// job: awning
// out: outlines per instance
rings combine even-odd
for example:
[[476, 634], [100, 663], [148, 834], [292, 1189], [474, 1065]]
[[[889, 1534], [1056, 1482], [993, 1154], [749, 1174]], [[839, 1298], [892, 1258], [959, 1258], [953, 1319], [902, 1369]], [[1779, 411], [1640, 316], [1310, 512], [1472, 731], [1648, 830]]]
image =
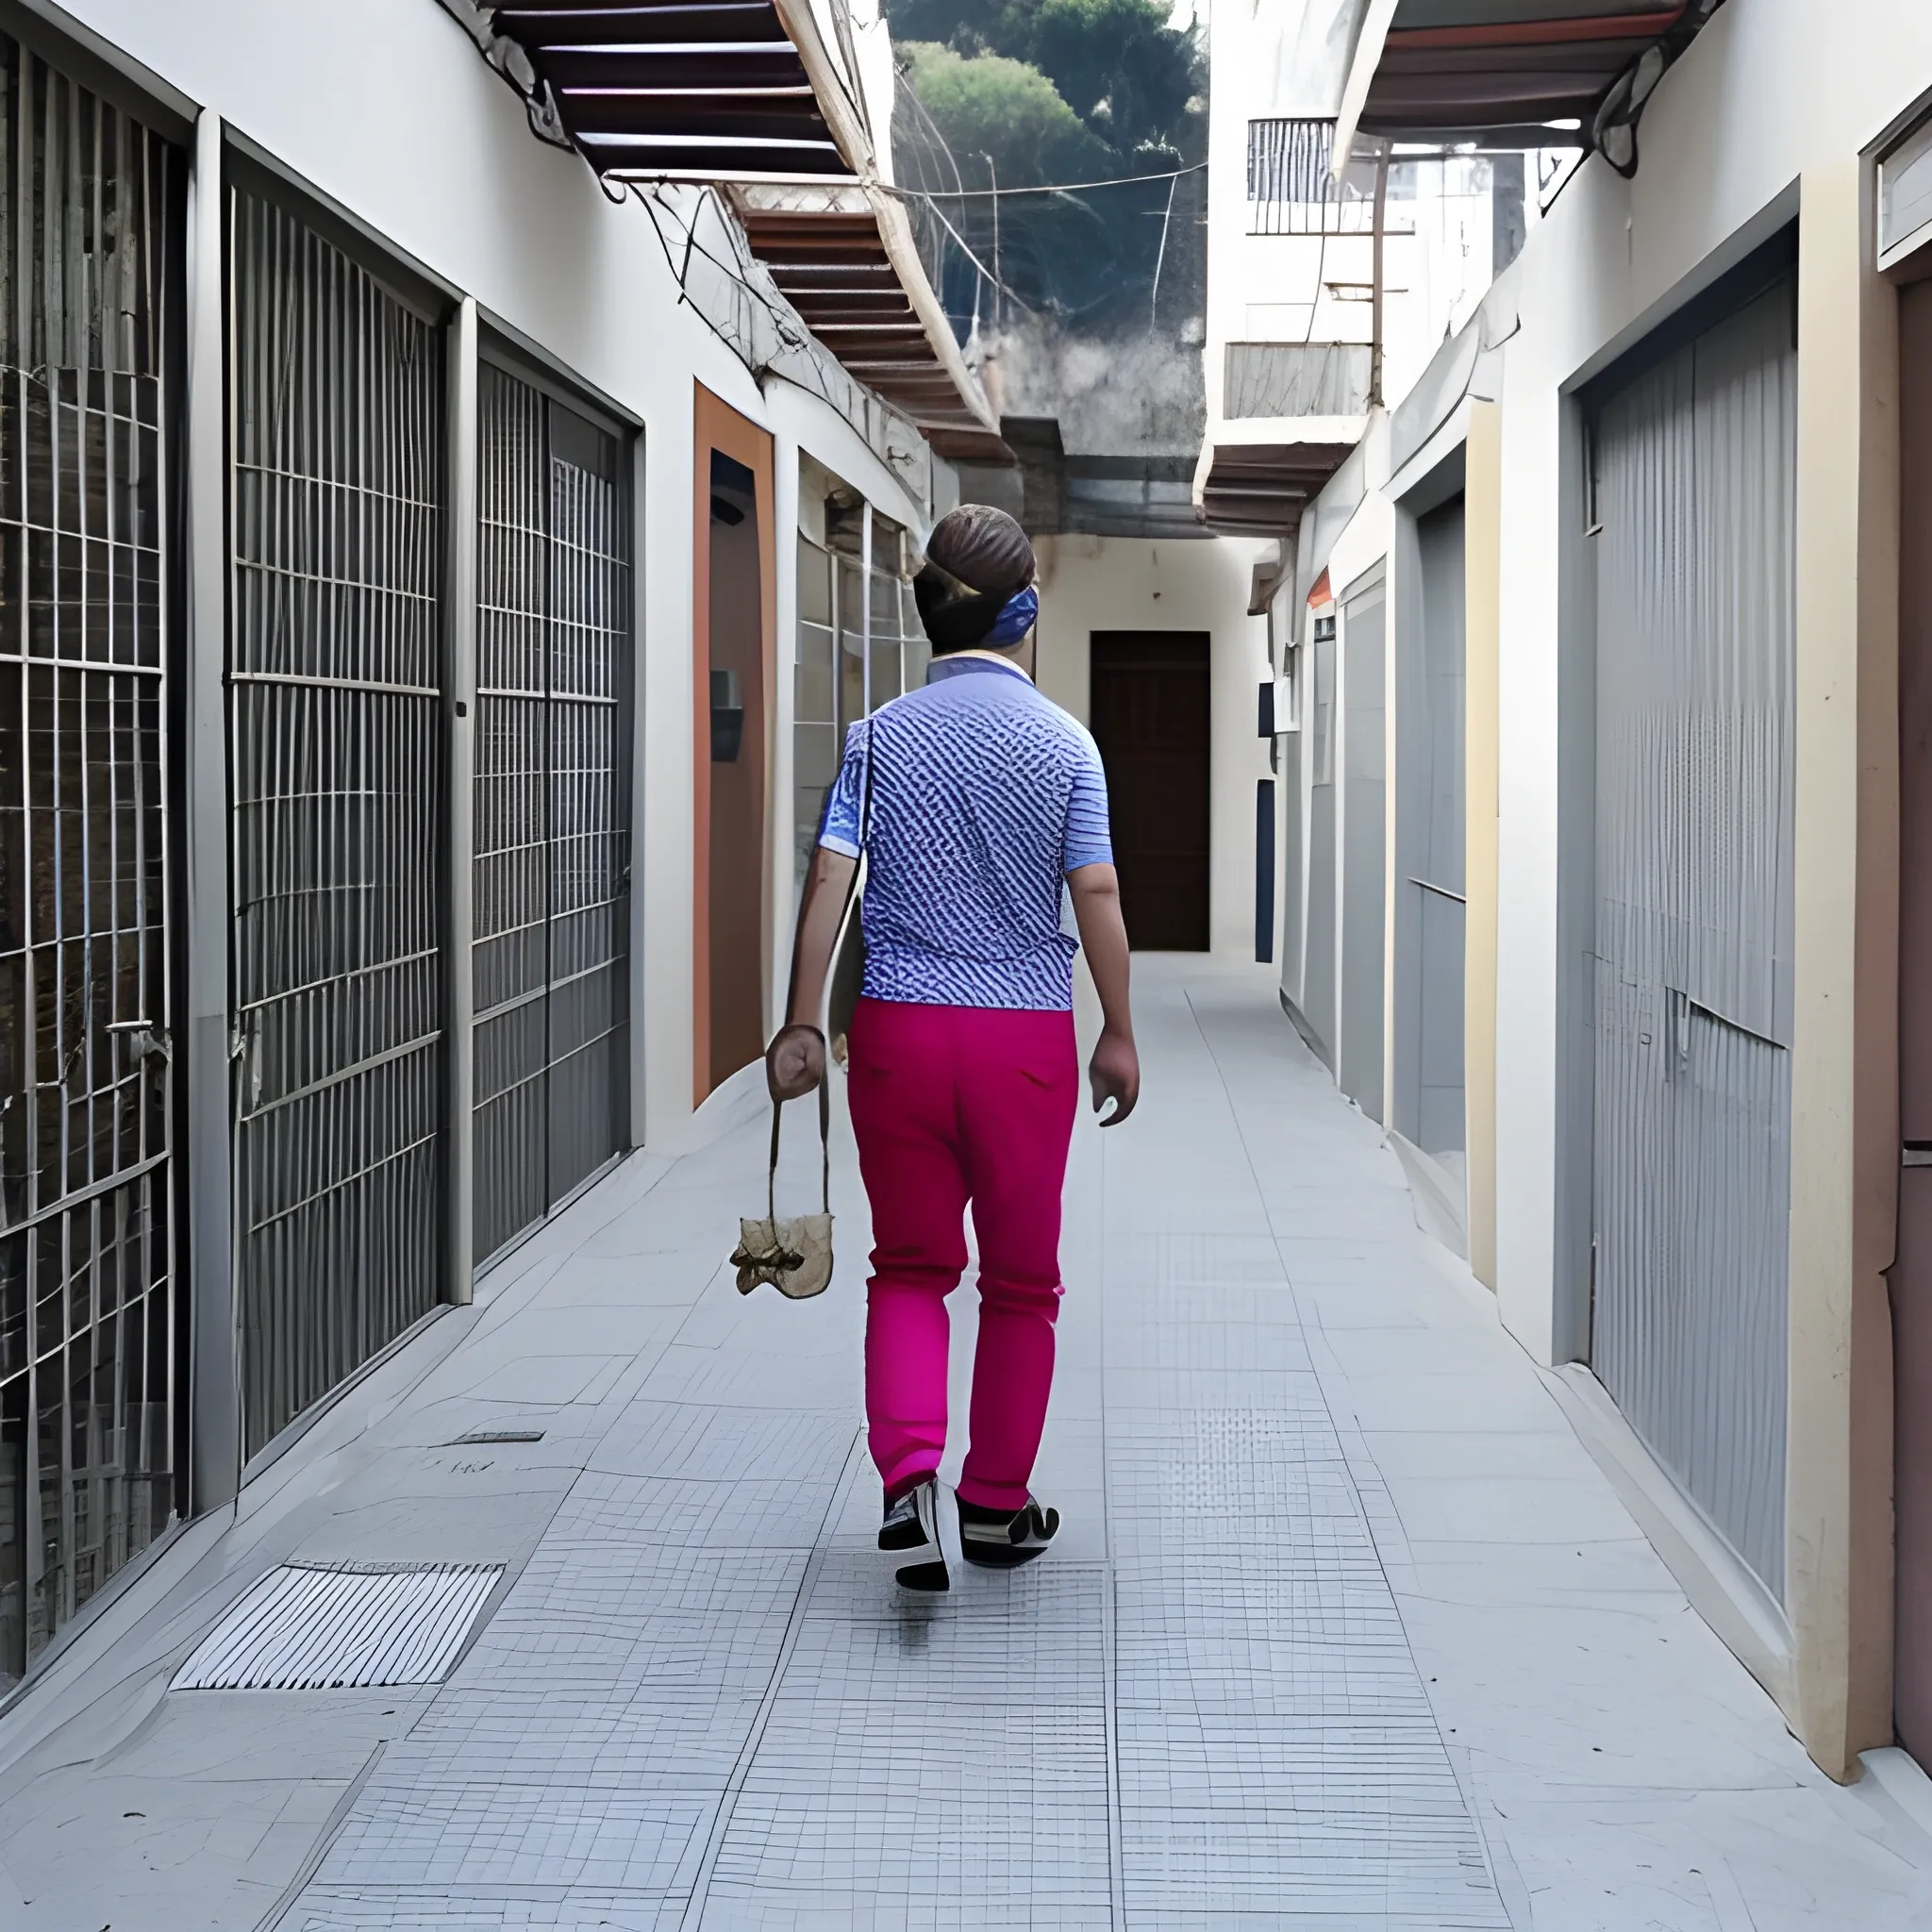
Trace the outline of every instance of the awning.
[[725, 187], [756, 253], [815, 336], [856, 379], [912, 418], [943, 456], [952, 438], [1004, 453], [992, 412], [966, 363], [921, 261], [904, 208], [880, 182], [852, 47], [828, 47], [810, 0], [523, 0], [505, 6], [441, 0], [470, 32], [486, 58], [525, 97], [535, 132], [576, 149], [607, 183], [703, 182]]
[[1228, 534], [1272, 537], [1291, 536], [1298, 527], [1304, 508], [1321, 491], [1356, 447], [1352, 442], [1223, 443], [1212, 449], [1201, 492], [1201, 518], [1210, 528]]
[[468, 6], [455, 8], [483, 15], [496, 38], [513, 42], [526, 58], [539, 90], [549, 96], [567, 133], [599, 175], [617, 179], [742, 179], [855, 178], [864, 159], [828, 121], [804, 58], [773, 0], [643, 0], [643, 4], [596, 4], [596, 0], [523, 0], [502, 7]]
[[902, 205], [888, 192], [854, 184], [840, 189], [741, 185], [730, 195], [755, 254], [809, 329], [855, 377], [917, 423], [939, 455], [954, 459], [1012, 461], [917, 255], [914, 236]]
[[[1407, 141], [1513, 138], [1525, 144], [1560, 144], [1547, 124], [1571, 121], [1618, 166], [1634, 166], [1635, 148], [1628, 132], [1657, 79], [1722, 0], [1368, 0], [1341, 106], [1336, 152], [1346, 156], [1357, 133]], [[1613, 127], [1626, 138], [1607, 139]]]

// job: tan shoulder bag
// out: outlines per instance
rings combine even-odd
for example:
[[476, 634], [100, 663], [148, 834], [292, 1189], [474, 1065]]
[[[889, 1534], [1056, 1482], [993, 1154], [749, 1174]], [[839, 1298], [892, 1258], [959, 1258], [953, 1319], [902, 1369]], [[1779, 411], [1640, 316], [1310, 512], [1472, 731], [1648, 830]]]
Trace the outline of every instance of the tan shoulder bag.
[[782, 1103], [774, 1104], [768, 1175], [768, 1213], [764, 1219], [741, 1218], [741, 1241], [729, 1259], [736, 1268], [738, 1291], [746, 1295], [762, 1283], [772, 1285], [790, 1299], [805, 1299], [821, 1293], [828, 1286], [833, 1271], [833, 1220], [829, 1206], [829, 1092], [827, 1080], [822, 1079], [818, 1088], [820, 1134], [822, 1146], [822, 1209], [819, 1213], [779, 1220], [775, 1214], [775, 1174], [779, 1158]]

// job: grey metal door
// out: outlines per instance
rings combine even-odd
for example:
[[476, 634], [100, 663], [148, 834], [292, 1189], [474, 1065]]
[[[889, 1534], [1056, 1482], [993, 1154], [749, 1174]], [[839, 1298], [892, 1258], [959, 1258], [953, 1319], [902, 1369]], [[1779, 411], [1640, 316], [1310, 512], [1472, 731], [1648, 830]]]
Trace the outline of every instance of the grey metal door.
[[486, 1258], [534, 1224], [628, 1142], [628, 985], [631, 619], [630, 523], [622, 439], [503, 370], [485, 365], [479, 384], [479, 603], [475, 853], [475, 1255]]
[[1306, 930], [1300, 1011], [1332, 1070], [1335, 1063], [1337, 965], [1337, 817], [1334, 774], [1336, 729], [1337, 621], [1333, 613], [1313, 619], [1308, 732], [1310, 759]]
[[232, 195], [230, 722], [236, 1038], [236, 1251], [246, 1450], [255, 1453], [292, 1418], [431, 1309], [441, 1291], [443, 1024], [439, 929], [445, 404], [442, 333], [291, 212], [251, 192]]
[[1625, 1416], [1686, 1491], [1775, 1594], [1783, 1590], [1790, 1126], [1795, 417], [1794, 297], [1787, 280], [1641, 375], [1603, 404], [1594, 423], [1597, 636], [1593, 1367]]
[[1387, 855], [1386, 848], [1386, 598], [1380, 581], [1344, 603], [1341, 638], [1344, 656], [1342, 691], [1341, 964], [1339, 1084], [1371, 1119], [1381, 1121], [1384, 1109], [1385, 954]]
[[1397, 1129], [1437, 1163], [1459, 1210], [1466, 1191], [1464, 1066], [1466, 907], [1464, 512], [1460, 496], [1418, 520], [1420, 606], [1414, 624], [1399, 627], [1406, 673], [1401, 699], [1415, 714], [1401, 720], [1402, 782], [1399, 790], [1398, 943]]
[[182, 159], [161, 138], [0, 35], [0, 1690], [11, 1683], [96, 1591], [163, 1529], [182, 1501], [176, 1487], [178, 1303], [174, 1270], [167, 732], [173, 519], [166, 472], [178, 403]]

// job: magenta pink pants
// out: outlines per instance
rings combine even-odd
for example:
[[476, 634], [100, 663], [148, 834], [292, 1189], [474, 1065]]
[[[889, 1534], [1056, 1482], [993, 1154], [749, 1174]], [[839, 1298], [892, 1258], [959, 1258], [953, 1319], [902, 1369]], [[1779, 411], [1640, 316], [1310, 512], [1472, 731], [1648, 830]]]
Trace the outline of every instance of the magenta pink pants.
[[866, 1392], [871, 1451], [890, 1498], [938, 1469], [945, 1444], [949, 1323], [944, 1298], [958, 1284], [967, 1257], [962, 1217], [970, 1201], [979, 1250], [980, 1319], [970, 1416], [971, 1441], [958, 1493], [971, 1504], [1015, 1510], [1025, 1503], [1051, 1387], [1060, 1281], [1058, 1256], [1062, 1191], [1077, 1092], [1076, 1049], [1071, 1013], [926, 1006], [865, 1000], [858, 1008], [850, 1036], [850, 1107], [874, 1231], [866, 1345]]

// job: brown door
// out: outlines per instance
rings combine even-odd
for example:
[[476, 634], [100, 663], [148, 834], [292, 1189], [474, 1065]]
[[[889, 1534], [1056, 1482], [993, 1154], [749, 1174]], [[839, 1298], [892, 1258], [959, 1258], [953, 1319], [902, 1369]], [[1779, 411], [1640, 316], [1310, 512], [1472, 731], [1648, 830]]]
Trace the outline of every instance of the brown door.
[[698, 1102], [764, 1050], [769, 943], [768, 783], [775, 633], [773, 544], [773, 452], [771, 437], [699, 386], [696, 398], [694, 716], [696, 770], [694, 1096]]
[[1932, 282], [1920, 282], [1901, 291], [1902, 545], [1899, 711], [1901, 734], [1900, 1105], [1906, 1165], [1902, 1168], [1896, 1260], [1890, 1275], [1895, 1371], [1894, 1472], [1896, 1559], [1895, 1721], [1900, 1741], [1924, 1767], [1932, 1770]]
[[1207, 951], [1209, 945], [1209, 638], [1206, 633], [1094, 632], [1091, 639], [1091, 727], [1107, 770], [1113, 843], [1128, 937], [1136, 950]]

